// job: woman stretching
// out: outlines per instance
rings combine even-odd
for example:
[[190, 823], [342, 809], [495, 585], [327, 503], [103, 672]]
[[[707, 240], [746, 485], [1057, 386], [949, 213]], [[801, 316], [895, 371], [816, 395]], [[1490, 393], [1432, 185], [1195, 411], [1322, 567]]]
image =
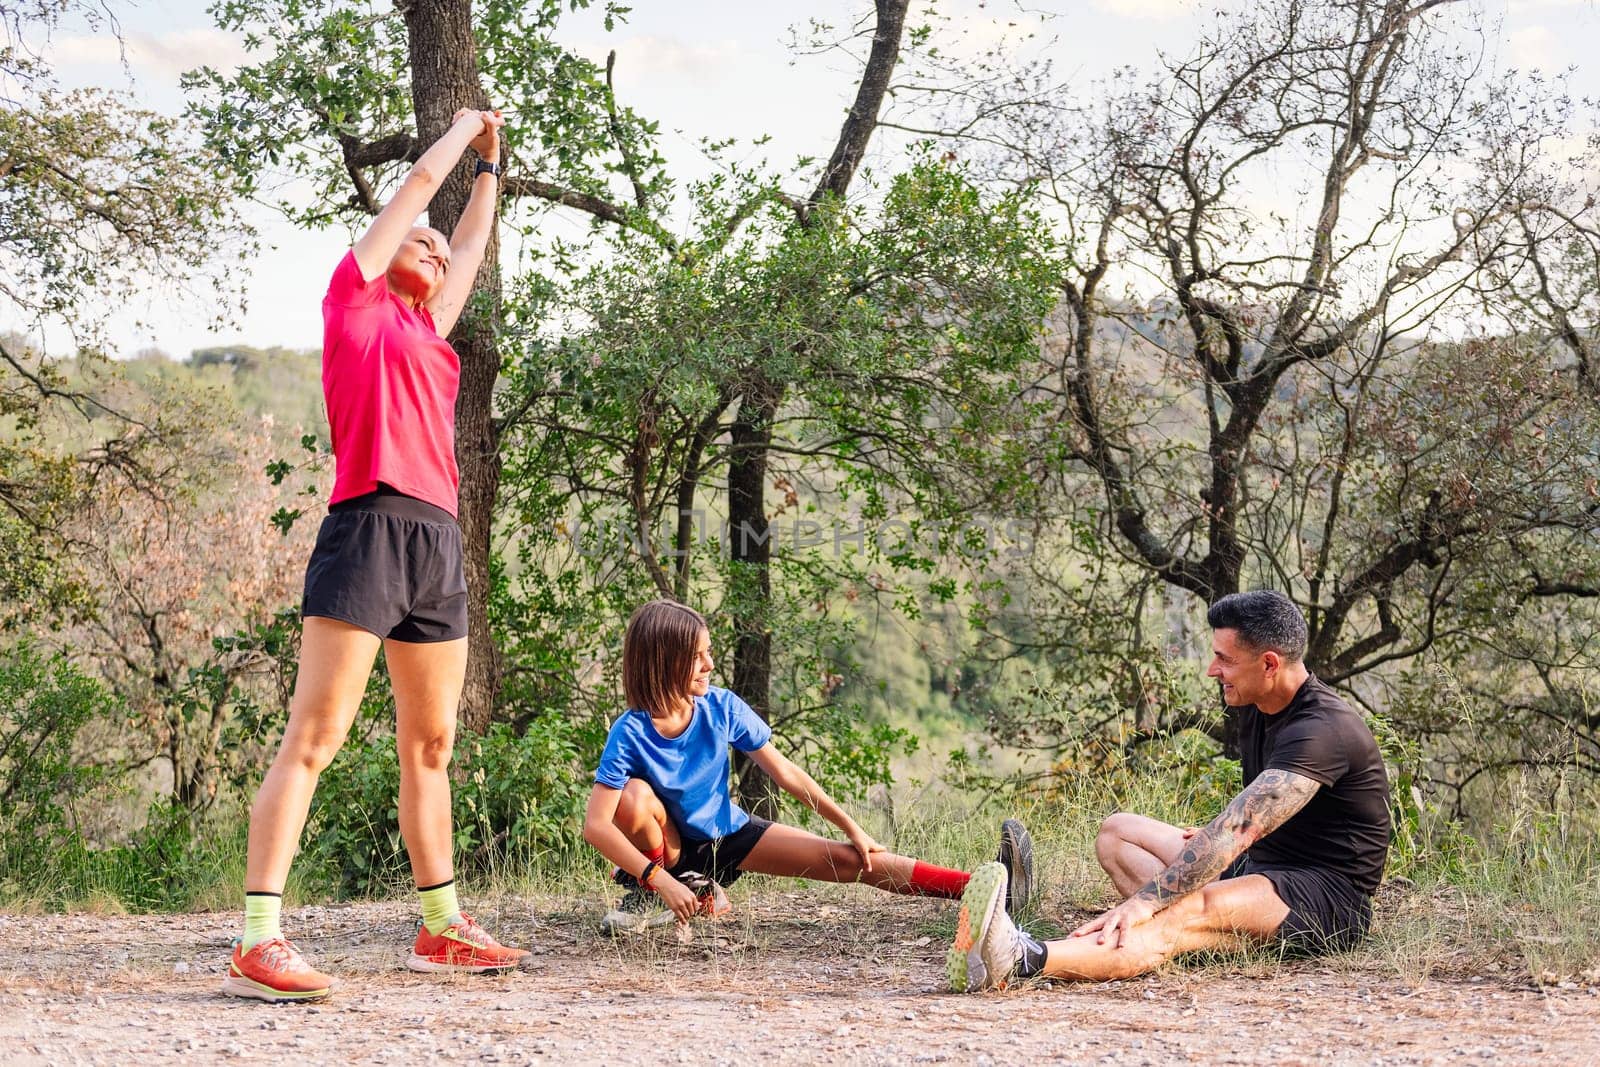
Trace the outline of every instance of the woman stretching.
[[[308, 965], [279, 930], [281, 894], [318, 778], [341, 746], [359, 707], [379, 646], [383, 647], [395, 701], [400, 780], [399, 822], [420, 896], [423, 921], [407, 966], [422, 971], [497, 971], [513, 967], [526, 952], [501, 946], [458, 908], [453, 882], [451, 796], [447, 769], [467, 657], [466, 589], [457, 512], [459, 479], [454, 448], [454, 409], [459, 383], [459, 360], [446, 339], [468, 298], [494, 224], [501, 118], [497, 112], [461, 111], [448, 131], [420, 157], [386, 207], [335, 269], [324, 302], [323, 384], [336, 466], [335, 489], [306, 572], [300, 664], [284, 739], [250, 811], [244, 934], [235, 944], [223, 992], [270, 1001], [315, 1000], [330, 993], [331, 980]], [[414, 223], [469, 146], [479, 157], [468, 204], [451, 237]]]
[[[958, 899], [969, 875], [886, 852], [806, 773], [773, 748], [770, 729], [738, 695], [709, 685], [713, 664], [708, 627], [700, 614], [675, 601], [659, 600], [643, 605], [631, 617], [624, 637], [623, 682], [629, 709], [612, 724], [596, 775], [584, 826], [585, 839], [617, 867], [616, 880], [629, 888], [621, 907], [607, 915], [602, 926], [610, 933], [635, 931], [700, 914], [717, 915], [729, 910], [720, 888], [747, 872], [866, 884], [899, 893]], [[848, 845], [748, 814], [733, 803], [729, 790], [729, 744], [750, 756], [779, 786], [843, 831]], [[1019, 821], [1005, 821], [999, 859], [1014, 874], [1012, 901], [1023, 907], [1031, 882], [1031, 842]]]

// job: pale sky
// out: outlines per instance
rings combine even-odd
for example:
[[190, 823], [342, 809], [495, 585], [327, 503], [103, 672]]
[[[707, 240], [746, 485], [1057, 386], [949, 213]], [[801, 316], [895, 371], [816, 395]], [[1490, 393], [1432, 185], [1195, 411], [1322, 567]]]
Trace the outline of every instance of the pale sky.
[[[694, 142], [702, 136], [750, 138], [774, 135], [764, 154], [775, 162], [829, 152], [860, 70], [839, 55], [795, 58], [786, 48], [791, 29], [810, 16], [841, 25], [872, 7], [864, 0], [814, 0], [809, 4], [754, 0], [636, 0], [629, 21], [608, 37], [593, 15], [575, 15], [562, 25], [565, 42], [602, 64], [608, 49], [616, 48], [618, 97], [662, 124], [664, 151], [678, 179], [702, 172]], [[213, 334], [205, 318], [156, 289], [137, 329], [131, 314], [111, 320], [110, 342], [121, 356], [152, 346], [181, 357], [194, 348], [227, 343], [317, 348], [321, 337], [320, 299], [329, 274], [351, 238], [343, 229], [300, 232], [266, 209], [249, 213], [266, 241], [247, 282], [248, 308], [230, 328]], [[957, 51], [1036, 28], [1049, 45], [1058, 71], [1086, 82], [1115, 67], [1148, 65], [1157, 49], [1182, 53], [1197, 23], [1197, 6], [1186, 0], [942, 0], [938, 9], [954, 18], [956, 34], [944, 46]], [[203, 62], [225, 70], [247, 57], [239, 42], [213, 27], [201, 0], [114, 1], [126, 43], [126, 67], [115, 37], [70, 26], [59, 30], [47, 49], [63, 84], [129, 88], [146, 107], [172, 114], [181, 109], [180, 73]], [[1505, 36], [1496, 64], [1555, 73], [1576, 66], [1572, 85], [1576, 94], [1600, 97], [1600, 66], [1591, 57], [1600, 39], [1600, 3], [1595, 0], [1488, 0], [1487, 13], [1503, 18]], [[578, 233], [588, 222], [572, 216], [549, 223]]]

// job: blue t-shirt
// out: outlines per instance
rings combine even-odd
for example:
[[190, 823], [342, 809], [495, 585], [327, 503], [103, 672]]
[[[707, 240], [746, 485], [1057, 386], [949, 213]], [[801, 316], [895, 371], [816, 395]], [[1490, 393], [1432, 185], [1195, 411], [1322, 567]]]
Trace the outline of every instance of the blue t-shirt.
[[621, 790], [631, 777], [648, 781], [685, 840], [716, 840], [738, 831], [750, 817], [732, 801], [729, 785], [730, 763], [729, 744], [743, 752], [753, 752], [770, 741], [771, 729], [744, 700], [726, 689], [711, 687], [705, 697], [695, 697], [690, 725], [678, 737], [667, 739], [660, 734], [646, 711], [630, 708], [612, 724], [595, 776], [595, 783]]

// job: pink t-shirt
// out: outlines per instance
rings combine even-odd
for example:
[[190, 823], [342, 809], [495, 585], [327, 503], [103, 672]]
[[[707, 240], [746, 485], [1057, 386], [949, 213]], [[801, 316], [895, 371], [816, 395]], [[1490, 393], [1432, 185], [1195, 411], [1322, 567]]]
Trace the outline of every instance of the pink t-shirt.
[[353, 252], [347, 253], [334, 272], [323, 304], [324, 332], [322, 378], [337, 473], [330, 504], [375, 491], [379, 482], [457, 515], [459, 476], [454, 447], [454, 415], [460, 375], [459, 358], [446, 340], [437, 334], [430, 312], [425, 307], [411, 308], [388, 290], [384, 275], [365, 282]]

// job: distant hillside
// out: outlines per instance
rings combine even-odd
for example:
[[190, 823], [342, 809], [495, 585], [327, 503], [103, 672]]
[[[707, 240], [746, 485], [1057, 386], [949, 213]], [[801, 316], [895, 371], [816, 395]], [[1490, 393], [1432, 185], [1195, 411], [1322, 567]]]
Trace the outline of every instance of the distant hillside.
[[328, 433], [320, 382], [320, 355], [319, 351], [235, 345], [194, 350], [187, 360], [178, 361], [155, 349], [118, 364], [121, 371], [132, 382], [158, 381], [187, 384], [223, 393], [242, 414], [272, 417], [273, 436], [288, 445], [297, 445], [300, 434], [315, 433], [325, 444]]
[[320, 378], [320, 352], [316, 350], [294, 350], [276, 347], [265, 349], [236, 345], [194, 350], [186, 364], [202, 381], [214, 381], [228, 385], [235, 400], [242, 409], [253, 414], [271, 414], [277, 424], [317, 435], [326, 441], [327, 427]]

